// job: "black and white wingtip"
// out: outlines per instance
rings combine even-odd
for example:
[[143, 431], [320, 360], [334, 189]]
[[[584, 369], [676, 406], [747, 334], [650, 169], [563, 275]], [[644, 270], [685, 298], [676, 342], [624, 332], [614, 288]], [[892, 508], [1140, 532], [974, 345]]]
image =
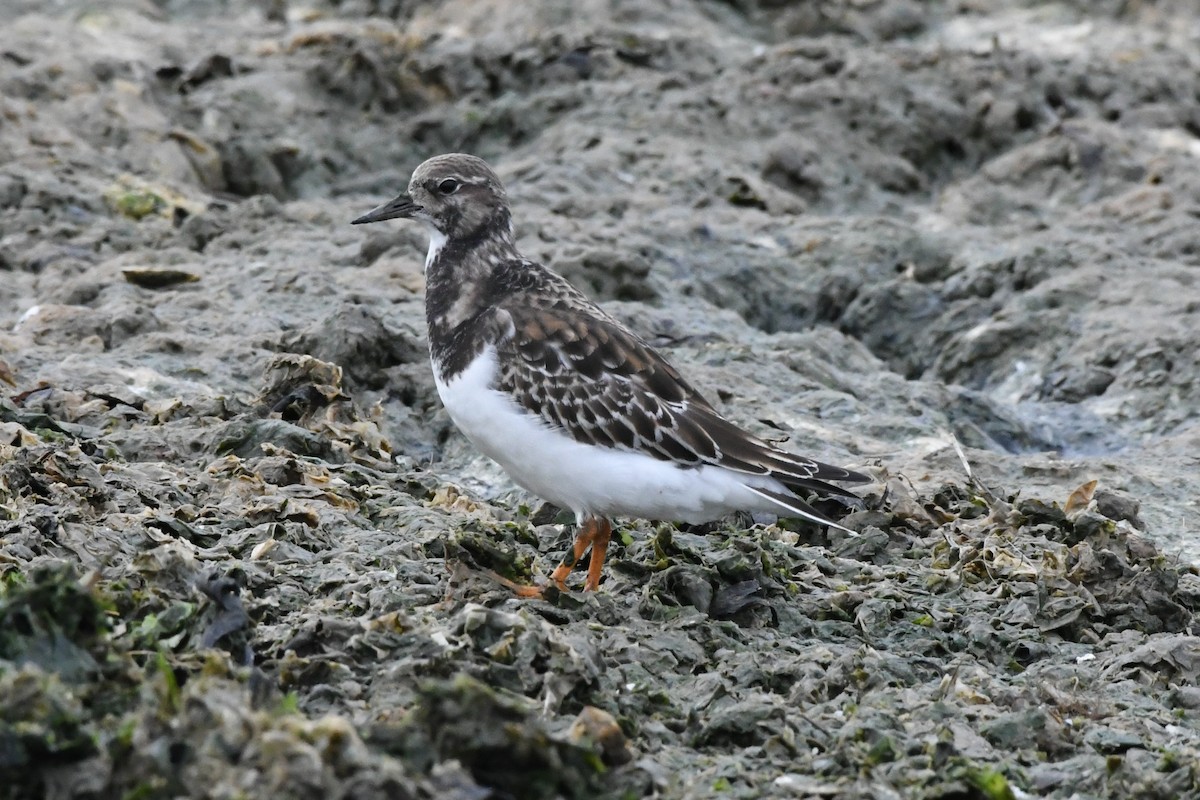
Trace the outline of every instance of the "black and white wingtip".
[[854, 536], [859, 536], [859, 533], [827, 518], [818, 512], [807, 503], [793, 495], [761, 488], [747, 487], [750, 491], [774, 504], [780, 508], [782, 516], [791, 516], [805, 519], [814, 523], [835, 528]]

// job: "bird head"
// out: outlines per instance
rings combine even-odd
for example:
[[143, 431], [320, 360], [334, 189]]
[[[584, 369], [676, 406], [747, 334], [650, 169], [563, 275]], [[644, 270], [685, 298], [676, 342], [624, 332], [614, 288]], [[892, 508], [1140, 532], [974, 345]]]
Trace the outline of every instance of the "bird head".
[[351, 224], [363, 224], [399, 218], [412, 219], [423, 223], [448, 240], [460, 241], [491, 236], [511, 237], [511, 217], [506, 194], [500, 179], [485, 161], [473, 155], [454, 153], [434, 157], [421, 164], [413, 173], [407, 192], [355, 219]]

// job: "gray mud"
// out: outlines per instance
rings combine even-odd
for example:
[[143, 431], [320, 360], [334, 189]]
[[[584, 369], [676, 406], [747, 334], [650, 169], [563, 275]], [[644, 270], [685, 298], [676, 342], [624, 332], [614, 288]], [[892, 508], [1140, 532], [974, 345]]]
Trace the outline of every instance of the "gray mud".
[[[1200, 380], [1200, 19], [1189, 2], [578, 2], [57, 3], [3, 1], [0, 17], [0, 797], [434, 797], [1179, 798], [1200, 796], [1200, 535]], [[772, 519], [733, 518], [701, 529], [637, 520], [621, 525], [601, 592], [520, 601], [483, 574], [543, 579], [572, 539], [557, 512], [515, 490], [453, 430], [437, 399], [425, 355], [421, 231], [400, 224], [350, 228], [348, 220], [397, 192], [424, 157], [458, 149], [490, 159], [508, 184], [524, 252], [549, 262], [662, 349], [734, 420], [802, 452], [874, 474], [852, 538]]]

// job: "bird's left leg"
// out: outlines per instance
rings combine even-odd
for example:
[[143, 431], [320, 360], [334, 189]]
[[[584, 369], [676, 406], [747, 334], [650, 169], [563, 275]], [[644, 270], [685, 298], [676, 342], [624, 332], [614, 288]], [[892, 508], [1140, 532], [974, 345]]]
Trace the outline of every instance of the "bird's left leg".
[[[581, 524], [572, 548], [552, 574], [551, 579], [561, 591], [566, 591], [566, 580], [578, 561], [593, 543], [599, 532], [601, 523], [607, 529], [607, 521], [592, 517], [588, 517]], [[607, 537], [605, 542], [607, 546]]]

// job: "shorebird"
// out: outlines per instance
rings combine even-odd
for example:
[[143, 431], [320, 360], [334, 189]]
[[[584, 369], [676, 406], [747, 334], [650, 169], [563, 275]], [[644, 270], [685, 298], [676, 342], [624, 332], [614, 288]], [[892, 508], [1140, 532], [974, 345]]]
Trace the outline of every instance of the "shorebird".
[[[483, 453], [500, 464], [512, 480], [530, 492], [574, 513], [579, 527], [572, 548], [550, 577], [561, 590], [576, 563], [591, 548], [585, 591], [599, 587], [613, 516], [702, 523], [738, 510], [776, 513], [853, 532], [816, 511], [804, 498], [811, 494], [860, 500], [855, 494], [826, 481], [865, 482], [868, 476], [785, 451], [729, 422], [656, 350], [549, 268], [522, 256], [516, 246], [511, 212], [504, 186], [487, 162], [468, 154], [446, 154], [426, 160], [414, 172], [406, 192], [352, 221], [354, 225], [407, 218], [424, 224], [431, 238], [425, 262], [428, 338], [436, 388], [455, 426]], [[522, 587], [527, 594], [539, 594], [541, 587]]]

